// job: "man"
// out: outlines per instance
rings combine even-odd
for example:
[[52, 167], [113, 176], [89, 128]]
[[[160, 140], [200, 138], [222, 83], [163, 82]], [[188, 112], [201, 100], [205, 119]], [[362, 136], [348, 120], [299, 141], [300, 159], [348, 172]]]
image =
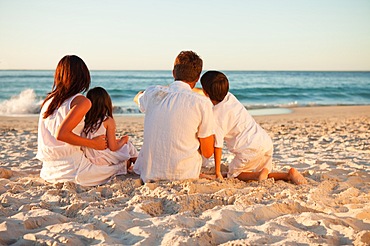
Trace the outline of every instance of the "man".
[[202, 155], [207, 158], [213, 156], [214, 146], [214, 120], [212, 108], [213, 106], [209, 99], [192, 91], [200, 77], [203, 63], [201, 58], [194, 52], [190, 51], [182, 51], [175, 59], [173, 71], [174, 82], [168, 86], [152, 86], [146, 89], [144, 93], [139, 93], [135, 98], [141, 111], [145, 113], [144, 126], [144, 141], [137, 160], [134, 167], [134, 171], [139, 174], [144, 182], [149, 182], [157, 180], [180, 180], [199, 177], [202, 163]]

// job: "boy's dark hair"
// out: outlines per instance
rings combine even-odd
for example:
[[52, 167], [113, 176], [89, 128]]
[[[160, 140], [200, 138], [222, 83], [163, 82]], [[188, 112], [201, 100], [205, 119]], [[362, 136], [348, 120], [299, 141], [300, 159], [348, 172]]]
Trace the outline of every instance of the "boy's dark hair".
[[191, 51], [182, 51], [176, 58], [174, 64], [173, 74], [175, 80], [180, 80], [186, 82], [194, 82], [198, 80], [202, 70], [203, 62], [202, 60], [195, 52]]
[[210, 99], [215, 101], [220, 102], [224, 99], [227, 94], [229, 90], [229, 83], [227, 78], [223, 73], [216, 71], [208, 71], [202, 75], [201, 79], [200, 79], [203, 90], [207, 93]]
[[86, 134], [89, 132], [96, 132], [100, 127], [103, 122], [107, 116], [113, 117], [113, 108], [111, 99], [108, 93], [104, 88], [100, 87], [91, 88], [87, 93], [86, 97], [91, 101], [92, 105], [90, 109], [85, 116], [85, 125], [83, 130]]

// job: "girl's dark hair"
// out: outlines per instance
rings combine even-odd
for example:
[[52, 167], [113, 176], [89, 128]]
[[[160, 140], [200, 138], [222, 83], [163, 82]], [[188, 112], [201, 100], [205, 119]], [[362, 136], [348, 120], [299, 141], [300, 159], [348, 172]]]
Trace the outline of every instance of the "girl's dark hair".
[[202, 60], [195, 52], [191, 51], [183, 51], [176, 57], [174, 65], [174, 76], [175, 80], [180, 80], [186, 82], [194, 82], [198, 80], [202, 70], [203, 62]]
[[87, 91], [90, 85], [90, 74], [88, 69], [86, 65], [82, 59], [77, 56], [73, 55], [67, 55], [62, 58], [59, 62], [56, 69], [54, 77], [54, 83], [51, 92], [47, 96], [43, 102], [41, 108], [48, 100], [53, 99], [44, 113], [43, 116], [44, 119], [53, 114], [54, 111], [61, 106], [62, 103], [67, 99], [76, 94]]
[[101, 87], [96, 87], [89, 90], [86, 97], [91, 101], [92, 105], [90, 109], [85, 116], [85, 120], [84, 133], [93, 132], [97, 131], [107, 116], [113, 117], [113, 108], [111, 99], [109, 95], [105, 89]]
[[216, 71], [207, 71], [207, 72], [203, 74], [200, 80], [201, 82], [202, 87], [206, 93], [207, 93], [210, 98], [210, 99], [215, 101], [220, 102], [224, 99], [227, 94], [229, 90], [229, 83], [227, 78], [223, 73]]

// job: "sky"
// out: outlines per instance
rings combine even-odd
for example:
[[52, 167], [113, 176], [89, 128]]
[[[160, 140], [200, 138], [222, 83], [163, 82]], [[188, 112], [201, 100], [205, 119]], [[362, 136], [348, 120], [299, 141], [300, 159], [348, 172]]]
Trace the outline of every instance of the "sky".
[[229, 70], [299, 70], [370, 71], [370, 0], [189, 0], [185, 1], [169, 0], [35, 0], [0, 0], [0, 69], [47, 69], [54, 70], [58, 62], [64, 55], [71, 54], [80, 56], [91, 70], [171, 70], [176, 56], [181, 50], [193, 50], [203, 59], [204, 69]]

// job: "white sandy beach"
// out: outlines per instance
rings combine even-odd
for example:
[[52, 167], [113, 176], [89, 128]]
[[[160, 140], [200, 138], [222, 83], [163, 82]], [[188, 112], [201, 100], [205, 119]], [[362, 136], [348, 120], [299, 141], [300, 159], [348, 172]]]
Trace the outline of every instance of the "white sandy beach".
[[[39, 178], [41, 163], [34, 158], [37, 148], [37, 117], [0, 117], [1, 140], [0, 151], [0, 245], [230, 245], [370, 245], [370, 106], [345, 106], [341, 107], [321, 107], [293, 108], [293, 114], [254, 117], [271, 136], [274, 143], [274, 171], [284, 171], [293, 166], [307, 178], [309, 184], [300, 186], [270, 179], [260, 182], [243, 182], [232, 178], [221, 181], [204, 179], [141, 184], [139, 177], [132, 174], [116, 177], [107, 184], [95, 187], [83, 187], [72, 183], [50, 184]], [[143, 116], [118, 116], [117, 130], [122, 134], [128, 134], [136, 147], [140, 149], [143, 139]], [[223, 151], [224, 171], [232, 158], [228, 152]], [[203, 172], [212, 173], [212, 166], [204, 168]]]

